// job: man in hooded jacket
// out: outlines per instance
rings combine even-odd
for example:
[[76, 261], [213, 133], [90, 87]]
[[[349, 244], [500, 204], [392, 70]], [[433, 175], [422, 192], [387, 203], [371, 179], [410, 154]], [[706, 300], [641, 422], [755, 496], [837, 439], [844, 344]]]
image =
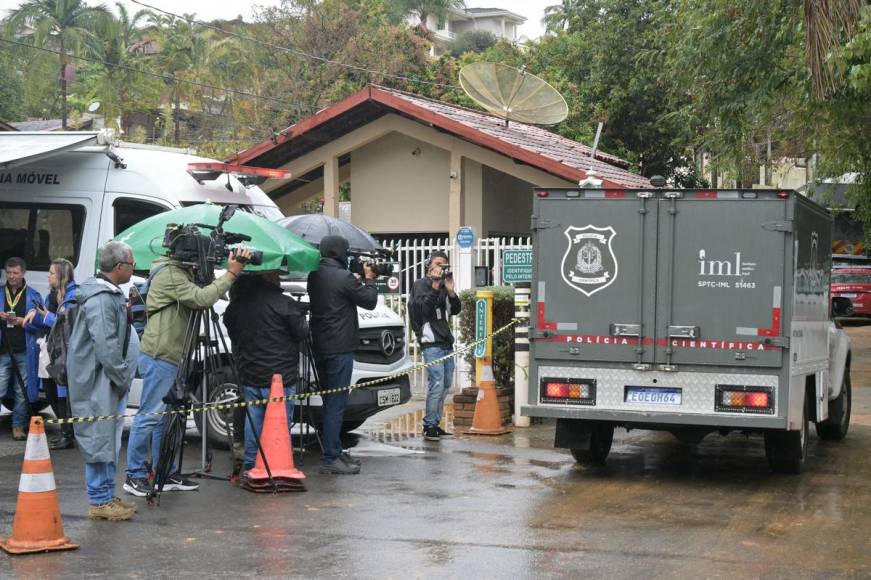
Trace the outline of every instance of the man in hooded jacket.
[[[377, 290], [374, 282], [375, 274], [367, 264], [363, 264], [364, 275], [362, 279], [348, 271], [348, 241], [342, 236], [325, 236], [320, 243], [321, 258], [319, 269], [309, 274], [308, 287], [311, 309], [311, 319], [310, 324], [317, 368], [321, 389], [348, 388], [352, 376], [354, 357], [353, 352], [358, 342], [358, 326], [357, 307], [372, 311], [377, 304]], [[323, 396], [323, 424], [321, 432], [323, 451], [319, 472], [329, 474], [355, 474], [360, 472], [359, 462], [343, 451], [340, 439], [341, 428], [349, 394], [346, 389], [340, 392]]]
[[129, 321], [126, 296], [119, 286], [129, 281], [135, 266], [130, 246], [120, 242], [109, 242], [100, 252], [98, 276], [87, 279], [80, 287], [75, 299], [78, 305], [67, 349], [67, 368], [70, 404], [75, 417], [118, 415], [122, 418], [75, 424], [75, 437], [85, 461], [85, 476], [90, 507], [88, 516], [93, 519], [122, 520], [130, 519], [136, 511], [135, 504], [124, 502], [115, 495], [115, 475], [123, 427], [123, 417], [130, 386], [134, 377], [139, 349], [138, 338]]

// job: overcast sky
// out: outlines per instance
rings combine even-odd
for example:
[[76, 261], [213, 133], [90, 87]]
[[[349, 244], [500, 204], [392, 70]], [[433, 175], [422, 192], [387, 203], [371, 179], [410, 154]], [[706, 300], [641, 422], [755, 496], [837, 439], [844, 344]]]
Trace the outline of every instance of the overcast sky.
[[[186, 0], [182, 2], [166, 0], [142, 0], [154, 6], [175, 12], [195, 13], [199, 18], [206, 20], [221, 18], [232, 19], [241, 13], [246, 20], [250, 20], [253, 6], [271, 6], [280, 4], [280, 0], [265, 0], [230, 2], [215, 0]], [[550, 4], [558, 3], [557, 0], [466, 0], [466, 7], [485, 7], [506, 9], [526, 17], [528, 21], [519, 28], [519, 35], [533, 39], [544, 33], [541, 23], [544, 7]], [[20, 0], [0, 0], [0, 14], [20, 5]], [[121, 0], [131, 13], [141, 8], [141, 7], [127, 0]], [[101, 2], [107, 6], [114, 6], [115, 1]], [[102, 3], [94, 0], [87, 0], [88, 5]]]

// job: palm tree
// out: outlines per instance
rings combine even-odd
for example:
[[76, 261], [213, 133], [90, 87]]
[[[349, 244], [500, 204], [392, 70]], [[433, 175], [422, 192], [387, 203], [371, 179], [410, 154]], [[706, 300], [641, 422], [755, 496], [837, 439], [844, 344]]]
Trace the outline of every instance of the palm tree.
[[58, 51], [60, 80], [62, 119], [62, 129], [67, 130], [67, 84], [68, 80], [67, 69], [69, 54], [78, 55], [83, 47], [89, 48], [93, 46], [94, 36], [93, 32], [106, 20], [112, 17], [103, 5], [88, 6], [81, 0], [27, 0], [9, 14], [7, 24], [13, 34], [19, 34], [31, 27], [34, 29], [34, 41], [40, 46], [50, 46]]
[[430, 34], [426, 23], [430, 15], [435, 16], [437, 20], [441, 21], [447, 18], [451, 10], [465, 9], [465, 0], [399, 0], [400, 12], [405, 16], [413, 15], [419, 17], [419, 24], [426, 37]]
[[808, 65], [810, 69], [816, 97], [823, 98], [830, 94], [836, 87], [839, 74], [837, 63], [830, 59], [837, 49], [855, 34], [862, 9], [866, 4], [866, 0], [804, 0], [804, 9]]
[[124, 113], [125, 106], [130, 102], [130, 92], [141, 80], [139, 74], [134, 71], [140, 59], [133, 50], [133, 44], [141, 35], [140, 23], [153, 16], [152, 11], [142, 9], [136, 12], [132, 18], [122, 3], [116, 2], [118, 18], [105, 19], [96, 30], [93, 48], [95, 58], [101, 61], [103, 70], [98, 89], [104, 117], [108, 125], [112, 124], [114, 119]]
[[567, 29], [572, 17], [577, 10], [578, 0], [563, 0], [560, 4], [548, 6], [544, 9], [544, 17], [541, 22], [545, 25], [546, 32], [556, 34], [563, 32]]

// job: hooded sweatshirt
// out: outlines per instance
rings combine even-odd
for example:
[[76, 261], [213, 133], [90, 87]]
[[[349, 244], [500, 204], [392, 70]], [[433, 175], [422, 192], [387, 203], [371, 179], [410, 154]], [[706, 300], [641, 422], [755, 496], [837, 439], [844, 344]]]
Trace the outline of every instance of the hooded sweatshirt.
[[358, 278], [347, 269], [348, 258], [347, 254], [349, 245], [346, 239], [340, 236], [326, 236], [321, 240], [320, 251], [322, 256], [318, 270], [310, 273], [308, 279], [308, 290], [311, 308], [311, 319], [310, 323], [315, 354], [333, 354], [353, 352], [358, 344], [358, 327], [357, 306], [366, 310], [373, 310], [377, 304], [377, 290], [374, 282]]

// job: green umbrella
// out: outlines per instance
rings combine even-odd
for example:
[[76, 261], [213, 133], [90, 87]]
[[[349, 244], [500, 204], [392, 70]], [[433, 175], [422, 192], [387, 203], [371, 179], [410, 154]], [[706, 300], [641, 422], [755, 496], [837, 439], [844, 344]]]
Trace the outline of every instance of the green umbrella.
[[[245, 270], [281, 270], [307, 272], [317, 270], [320, 257], [319, 251], [310, 244], [283, 227], [257, 215], [242, 211], [237, 211], [223, 226], [224, 232], [249, 235], [252, 239], [242, 245], [263, 252], [263, 263], [257, 266], [247, 265]], [[223, 206], [205, 203], [177, 209], [155, 215], [132, 226], [116, 236], [115, 240], [131, 245], [138, 270], [149, 267], [153, 260], [166, 255], [167, 251], [162, 244], [167, 224], [198, 224], [217, 225]], [[201, 233], [208, 235], [209, 229], [201, 228]]]

